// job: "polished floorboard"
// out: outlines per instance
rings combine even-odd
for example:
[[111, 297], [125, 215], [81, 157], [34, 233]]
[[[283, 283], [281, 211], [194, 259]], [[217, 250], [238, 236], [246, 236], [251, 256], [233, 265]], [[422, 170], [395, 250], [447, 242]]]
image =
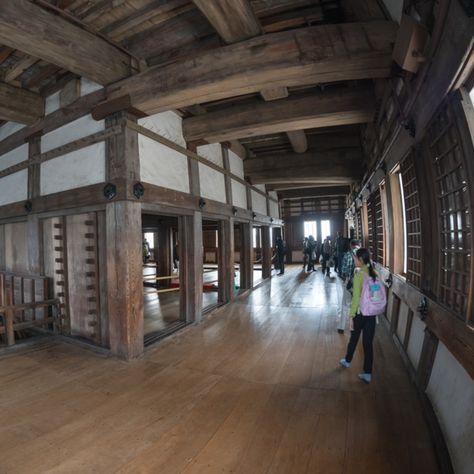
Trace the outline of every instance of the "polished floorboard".
[[342, 286], [336, 279], [325, 278], [318, 272], [307, 274], [291, 266], [283, 276], [274, 277], [246, 296], [208, 316], [200, 325], [189, 327], [149, 350], [142, 359], [127, 364], [66, 343], [50, 342], [0, 360], [0, 473], [244, 473], [364, 473], [438, 473], [434, 451], [416, 392], [383, 323], [376, 330], [374, 378], [371, 386], [359, 381], [357, 375], [362, 362], [360, 346], [350, 369], [341, 369], [338, 364], [347, 344], [348, 334], [340, 335], [336, 332], [336, 312]]

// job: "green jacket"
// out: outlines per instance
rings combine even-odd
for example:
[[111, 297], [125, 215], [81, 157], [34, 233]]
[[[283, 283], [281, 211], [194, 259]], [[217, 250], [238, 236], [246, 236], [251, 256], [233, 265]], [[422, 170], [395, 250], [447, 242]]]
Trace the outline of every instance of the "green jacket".
[[351, 305], [349, 313], [349, 317], [355, 317], [358, 311], [362, 289], [363, 288], [364, 274], [368, 276], [368, 267], [364, 265], [363, 267], [356, 268], [353, 279], [353, 293]]

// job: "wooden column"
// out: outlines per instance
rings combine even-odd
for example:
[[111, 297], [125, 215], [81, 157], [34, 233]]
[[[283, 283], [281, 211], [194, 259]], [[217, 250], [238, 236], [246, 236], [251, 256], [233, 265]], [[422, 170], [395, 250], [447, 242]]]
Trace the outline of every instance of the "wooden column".
[[143, 272], [142, 261], [143, 257], [142, 236], [141, 205], [133, 195], [133, 184], [140, 179], [140, 171], [137, 132], [126, 127], [126, 120], [136, 120], [122, 111], [106, 119], [107, 127], [122, 124], [124, 132], [107, 140], [107, 181], [114, 183], [119, 180], [125, 181], [127, 201], [113, 201], [107, 204], [105, 222], [106, 243], [107, 301], [110, 345], [112, 353], [125, 359], [135, 358], [143, 354], [144, 334], [143, 295]]
[[241, 289], [249, 289], [253, 287], [253, 258], [252, 235], [253, 226], [249, 223], [241, 224], [241, 243], [240, 260], [241, 282]]
[[[200, 196], [200, 187], [199, 168], [199, 164], [197, 160], [187, 157], [188, 163], [189, 185], [190, 194], [196, 196]], [[194, 144], [188, 144], [187, 148], [197, 154], [197, 146]]]
[[184, 309], [185, 317], [187, 322], [200, 322], [202, 315], [203, 268], [202, 212], [196, 211], [192, 216], [183, 216], [180, 232], [180, 279], [181, 291], [184, 292]]
[[[158, 243], [155, 242], [155, 250], [157, 246], [157, 252], [155, 256], [155, 259], [157, 263], [157, 276], [167, 276], [171, 275], [172, 269], [172, 256], [171, 233], [171, 226], [167, 223], [159, 224], [159, 228], [156, 234], [158, 237]], [[158, 286], [164, 287], [168, 287], [171, 281], [172, 280], [162, 280], [158, 282]]]
[[143, 302], [141, 207], [140, 203], [128, 201], [109, 202], [106, 207], [107, 275], [108, 311], [110, 342], [110, 348], [113, 354], [125, 359], [129, 359], [140, 356], [143, 352], [144, 335]]
[[271, 263], [272, 252], [270, 240], [270, 236], [271, 228], [268, 226], [261, 226], [261, 234], [262, 256], [262, 278], [269, 278], [271, 275], [271, 271], [272, 261]]
[[226, 303], [233, 299], [234, 293], [234, 226], [233, 219], [219, 221], [219, 235], [218, 250], [219, 254], [218, 259], [220, 267], [218, 290], [218, 299], [219, 303]]
[[[224, 174], [225, 181], [226, 199], [226, 203], [230, 205], [234, 204], [233, 203], [232, 188], [232, 180], [229, 174]], [[229, 152], [227, 145], [222, 145], [222, 153], [224, 169], [229, 172], [231, 171], [230, 167]]]

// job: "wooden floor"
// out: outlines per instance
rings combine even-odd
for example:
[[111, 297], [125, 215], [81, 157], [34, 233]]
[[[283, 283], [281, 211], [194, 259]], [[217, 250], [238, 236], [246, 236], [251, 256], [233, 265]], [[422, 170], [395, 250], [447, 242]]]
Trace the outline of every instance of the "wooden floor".
[[397, 352], [382, 323], [376, 328], [374, 382], [369, 386], [356, 379], [361, 363], [361, 352], [357, 353], [351, 369], [340, 369], [337, 362], [343, 356], [348, 336], [336, 333], [336, 311], [340, 288], [339, 281], [322, 278], [320, 272], [306, 274], [293, 267], [281, 277], [274, 277], [243, 299], [223, 308], [200, 325], [188, 329], [161, 343], [141, 360], [128, 364], [89, 352], [74, 345], [52, 342], [39, 349], [0, 360], [0, 473], [244, 473], [401, 473], [438, 473], [434, 453], [416, 394]]

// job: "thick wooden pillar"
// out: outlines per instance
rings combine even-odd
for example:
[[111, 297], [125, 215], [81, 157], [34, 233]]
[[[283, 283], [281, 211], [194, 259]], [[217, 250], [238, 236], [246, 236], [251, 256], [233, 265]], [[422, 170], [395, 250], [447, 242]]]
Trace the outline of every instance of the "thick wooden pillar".
[[233, 219], [219, 221], [219, 227], [218, 234], [219, 238], [218, 245], [218, 250], [219, 254], [218, 259], [220, 265], [218, 291], [218, 299], [219, 303], [226, 303], [233, 299], [234, 291], [234, 228]]
[[203, 270], [203, 251], [202, 228], [202, 212], [196, 211], [192, 216], [183, 216], [180, 232], [180, 281], [181, 291], [184, 292], [184, 311], [187, 322], [199, 322], [202, 316]]
[[241, 225], [241, 243], [240, 260], [241, 282], [241, 289], [249, 289], [253, 287], [253, 257], [252, 234], [253, 227], [251, 223], [246, 223]]
[[270, 240], [270, 236], [271, 228], [268, 226], [261, 226], [261, 235], [262, 257], [262, 278], [269, 278], [271, 275], [271, 269], [272, 261], [271, 263], [272, 252]]
[[141, 209], [140, 203], [131, 201], [108, 202], [106, 209], [107, 274], [108, 311], [110, 347], [112, 353], [125, 359], [131, 359], [139, 356], [143, 353], [144, 341], [142, 254]]
[[[172, 252], [171, 229], [169, 223], [159, 224], [158, 232], [156, 233], [158, 240], [155, 244], [155, 258], [157, 265], [157, 276], [170, 276], [172, 271]], [[164, 287], [170, 284], [171, 280], [158, 280], [158, 286]]]

